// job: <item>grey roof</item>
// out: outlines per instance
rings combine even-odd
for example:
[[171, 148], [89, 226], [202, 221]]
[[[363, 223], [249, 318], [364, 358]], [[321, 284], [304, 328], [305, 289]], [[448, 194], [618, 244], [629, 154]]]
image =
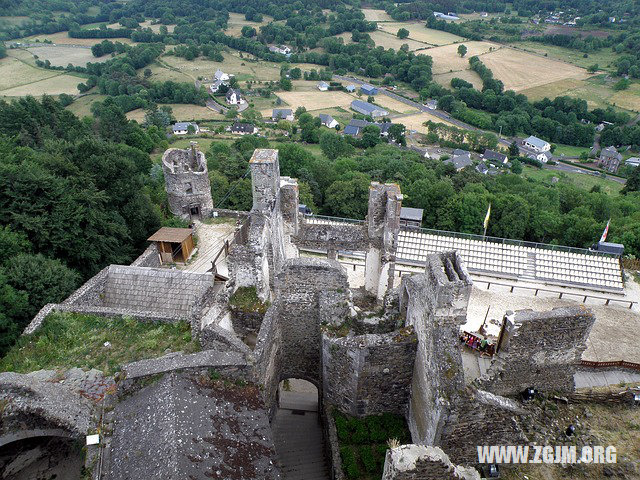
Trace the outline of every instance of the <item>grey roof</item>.
[[377, 90], [377, 87], [374, 86], [369, 84], [364, 84], [360, 86], [361, 90], [370, 91]]
[[123, 398], [116, 406], [114, 412], [114, 426], [111, 442], [110, 479], [209, 480], [213, 478], [240, 478], [248, 480], [274, 480], [280, 478], [280, 472], [275, 465], [277, 460], [269, 419], [258, 388], [254, 385], [238, 386], [229, 381], [227, 386], [221, 380], [216, 382], [201, 374], [175, 372], [164, 375], [157, 381]]
[[214, 77], [219, 80], [222, 76], [227, 75], [229, 75], [219, 69], [218, 68], [214, 74]]
[[458, 155], [444, 161], [444, 163], [449, 163], [453, 164], [457, 171], [458, 170], [462, 169], [472, 164], [472, 162], [469, 155]]
[[407, 220], [422, 221], [423, 215], [423, 209], [414, 208], [408, 207], [401, 207], [400, 219]]
[[327, 114], [319, 114], [319, 117], [323, 125], [324, 124], [328, 124], [334, 121], [335, 119], [331, 116]]
[[272, 116], [272, 118], [285, 118], [293, 114], [291, 109], [273, 109]]
[[112, 265], [108, 268], [102, 306], [117, 308], [122, 308], [140, 311], [155, 312], [175, 317], [182, 316], [187, 320], [193, 306], [213, 284], [213, 276], [209, 274], [190, 273], [185, 271], [131, 266]]
[[254, 125], [247, 123], [243, 123], [237, 122], [232, 125], [231, 130], [233, 132], [238, 132], [253, 133], [254, 129]]
[[470, 155], [470, 152], [462, 149], [455, 149], [453, 152], [454, 157], [455, 156], [462, 155]]
[[197, 127], [197, 123], [188, 122], [176, 122], [172, 127], [173, 131], [178, 131], [187, 130], [190, 125], [194, 125], [192, 126]]
[[353, 126], [357, 127], [362, 128], [371, 124], [372, 123], [365, 120], [359, 119], [351, 119], [349, 123], [349, 126]]
[[505, 154], [491, 150], [488, 149], [484, 151], [483, 157], [488, 160], [495, 160], [503, 163], [508, 160], [508, 158]]
[[601, 157], [611, 158], [615, 158], [619, 160], [622, 158], [622, 155], [618, 152], [614, 146], [611, 146], [606, 148], [601, 151]]
[[226, 98], [229, 99], [234, 92], [238, 97], [241, 97], [241, 93], [237, 90], [231, 89], [229, 89], [226, 94]]
[[361, 129], [362, 128], [354, 125], [347, 125], [344, 130], [344, 134], [347, 135], [355, 136], [359, 135]]
[[543, 148], [549, 143], [545, 141], [534, 136], [530, 136], [524, 140], [526, 142], [538, 148]]
[[349, 91], [355, 91], [356, 87], [355, 85], [351, 84], [349, 85], [347, 85], [346, 90]]
[[329, 84], [328, 83], [324, 81], [320, 81], [318, 84], [318, 86], [327, 87], [329, 87]]
[[476, 169], [479, 173], [486, 174], [488, 173], [489, 169], [484, 163], [479, 163], [476, 167]]
[[388, 112], [380, 107], [377, 106], [370, 103], [359, 100], [354, 100], [351, 104], [351, 108], [356, 111], [363, 114], [367, 115], [371, 115], [375, 113], [380, 116], [388, 115]]
[[630, 157], [624, 162], [629, 165], [633, 165], [637, 166], [640, 165], [640, 157]]

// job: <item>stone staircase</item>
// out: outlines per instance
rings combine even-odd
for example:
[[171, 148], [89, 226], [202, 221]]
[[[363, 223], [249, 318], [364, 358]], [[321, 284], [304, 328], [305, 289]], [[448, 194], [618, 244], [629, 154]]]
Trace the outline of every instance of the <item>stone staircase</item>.
[[536, 272], [536, 257], [535, 253], [529, 252], [527, 254], [527, 265], [521, 278], [529, 280], [535, 280]]

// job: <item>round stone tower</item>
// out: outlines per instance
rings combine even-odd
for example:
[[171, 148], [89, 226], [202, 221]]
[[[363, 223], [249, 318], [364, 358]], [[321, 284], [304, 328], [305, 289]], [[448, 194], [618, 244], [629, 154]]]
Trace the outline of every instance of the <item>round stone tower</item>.
[[186, 149], [173, 148], [166, 150], [162, 158], [162, 164], [170, 211], [175, 215], [185, 218], [204, 218], [209, 216], [213, 208], [210, 183], [208, 176], [206, 160], [204, 153], [200, 152], [197, 147], [197, 142], [191, 142], [190, 148]]

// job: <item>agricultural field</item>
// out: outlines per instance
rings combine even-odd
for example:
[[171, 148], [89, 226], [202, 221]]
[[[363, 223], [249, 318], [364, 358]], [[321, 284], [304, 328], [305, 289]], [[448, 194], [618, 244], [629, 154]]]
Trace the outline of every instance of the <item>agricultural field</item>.
[[106, 55], [99, 58], [93, 56], [90, 48], [77, 46], [63, 45], [44, 45], [42, 46], [27, 48], [26, 50], [43, 61], [49, 60], [53, 66], [61, 66], [65, 67], [69, 64], [77, 66], [85, 67], [89, 62], [94, 63], [104, 62], [112, 57]]
[[101, 101], [107, 98], [107, 95], [95, 94], [88, 94], [80, 97], [76, 99], [73, 103], [66, 107], [66, 108], [80, 118], [92, 116], [91, 105], [96, 102]]
[[551, 186], [551, 177], [557, 177], [560, 183], [565, 183], [574, 185], [584, 189], [589, 190], [595, 185], [599, 185], [603, 193], [612, 194], [618, 194], [624, 185], [613, 180], [602, 178], [597, 176], [580, 173], [565, 172], [547, 169], [539, 169], [525, 165], [522, 175], [526, 178], [532, 178], [543, 182]]
[[541, 55], [546, 55], [550, 58], [567, 62], [586, 69], [588, 67], [597, 63], [600, 69], [615, 70], [614, 62], [619, 55], [610, 49], [604, 49], [588, 54], [587, 58], [584, 57], [584, 53], [577, 50], [557, 46], [541, 44], [537, 42], [526, 41], [515, 43], [512, 47]]
[[367, 21], [386, 22], [392, 22], [393, 20], [384, 10], [368, 9], [362, 9], [363, 12]]
[[[302, 91], [278, 92], [278, 97], [292, 109], [294, 110], [303, 105], [309, 111], [338, 107], [348, 108], [350, 104], [356, 97], [340, 91], [334, 92], [321, 92], [317, 90], [313, 91]], [[264, 116], [271, 116], [271, 111], [269, 108], [268, 113], [262, 112]]]
[[[384, 31], [378, 30], [373, 32], [369, 32], [370, 37], [374, 41], [376, 46], [381, 46], [387, 49], [391, 48], [398, 51], [404, 44], [408, 45], [410, 51], [422, 50], [430, 47], [430, 45], [409, 38], [401, 39], [394, 34], [388, 33]], [[344, 42], [348, 44], [352, 42]], [[350, 33], [349, 38], [350, 40]]]
[[[28, 43], [44, 42], [47, 40], [57, 45], [77, 45], [92, 46], [103, 41], [105, 39], [93, 38], [75, 38], [69, 37], [68, 32], [64, 31], [51, 34], [38, 34], [18, 40], [19, 42]], [[119, 42], [127, 44], [136, 44], [136, 42], [132, 42], [130, 38], [111, 38], [111, 42]]]
[[26, 63], [13, 56], [15, 50], [10, 50], [11, 55], [0, 60], [0, 96], [6, 90], [23, 85], [32, 83], [59, 75], [59, 72], [37, 68]]
[[389, 33], [395, 36], [400, 28], [404, 28], [409, 31], [409, 39], [435, 46], [441, 46], [464, 41], [464, 38], [447, 32], [426, 28], [423, 22], [394, 22], [392, 23], [383, 23], [378, 25], [379, 30]]
[[263, 16], [263, 20], [261, 23], [250, 21], [245, 20], [245, 16], [242, 14], [229, 12], [229, 19], [227, 23], [228, 27], [225, 31], [226, 35], [240, 37], [242, 27], [247, 26], [253, 27], [257, 30], [259, 30], [259, 27], [269, 24], [274, 18], [267, 16]]
[[58, 95], [64, 93], [74, 95], [78, 93], [77, 87], [84, 79], [76, 76], [65, 74], [59, 74], [52, 77], [42, 80], [18, 86], [0, 91], [0, 95], [8, 97], [19, 97], [28, 95], [39, 96], [46, 94], [51, 95]]
[[604, 107], [612, 105], [623, 110], [640, 111], [640, 84], [636, 82], [632, 83], [629, 89], [617, 92], [611, 88], [616, 80], [606, 78], [606, 76], [595, 76], [585, 80], [571, 78], [557, 81], [545, 85], [521, 90], [530, 100], [539, 100], [546, 97], [551, 98], [565, 95], [585, 100], [590, 108]]
[[410, 115], [391, 120], [397, 123], [404, 124], [407, 130], [414, 130], [420, 133], [427, 134], [427, 128], [423, 124], [428, 121], [432, 121], [438, 123], [443, 123], [448, 125], [452, 125], [452, 124], [431, 114], [427, 112], [423, 112]]
[[481, 59], [488, 68], [492, 70], [495, 77], [503, 82], [506, 90], [519, 91], [561, 80], [572, 79], [585, 79], [589, 76], [584, 69], [562, 62], [538, 56], [508, 48], [502, 48], [482, 56]]
[[466, 81], [472, 84], [476, 89], [481, 90], [482, 88], [482, 81], [476, 72], [467, 68], [466, 70], [457, 71], [438, 74], [433, 76], [433, 80], [443, 86], [450, 88], [452, 78], [458, 78]]
[[[382, 107], [391, 112], [396, 112], [404, 114], [416, 112], [416, 109], [400, 101], [387, 96], [383, 94], [379, 94], [375, 96], [375, 101], [374, 103]], [[354, 95], [352, 99], [357, 99], [358, 97]], [[362, 99], [366, 100], [365, 96], [363, 96]]]
[[[445, 73], [460, 71], [470, 68], [468, 60], [471, 56], [480, 56], [495, 50], [503, 48], [501, 45], [490, 42], [476, 41], [470, 41], [463, 44], [468, 48], [468, 52], [465, 57], [460, 57], [457, 53], [458, 44], [454, 44], [432, 48], [426, 51], [420, 52], [432, 57], [433, 61], [433, 72], [435, 75]], [[480, 58], [484, 60], [485, 56]]]
[[22, 25], [24, 22], [29, 20], [29, 16], [0, 16], [0, 25], [4, 24], [13, 25]]
[[[143, 28], [150, 28], [154, 33], [158, 33], [162, 24], [152, 24], [152, 20], [146, 20], [145, 22], [141, 22], [140, 25]], [[115, 29], [123, 28], [119, 23], [108, 24], [106, 28]], [[169, 33], [173, 32], [175, 28], [175, 25], [165, 25]]]
[[[186, 104], [168, 104], [168, 106], [172, 108], [173, 116], [179, 121], [217, 120], [225, 118], [224, 116], [206, 107]], [[126, 115], [128, 119], [137, 121], [140, 123], [144, 120], [145, 112], [143, 109], [137, 109], [127, 113]], [[159, 107], [163, 106], [161, 103]]]
[[58, 71], [48, 70], [36, 67], [18, 57], [27, 56], [33, 61], [33, 57], [26, 52], [17, 50], [10, 50], [10, 55], [0, 61], [0, 96], [7, 97], [16, 97], [28, 95], [40, 96], [44, 94], [57, 95], [62, 93], [77, 94], [77, 85], [84, 80], [80, 77], [63, 73]]

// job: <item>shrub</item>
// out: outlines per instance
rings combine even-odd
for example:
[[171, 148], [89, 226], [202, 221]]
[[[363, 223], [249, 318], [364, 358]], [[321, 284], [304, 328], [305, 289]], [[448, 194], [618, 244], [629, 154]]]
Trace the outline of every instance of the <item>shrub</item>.
[[360, 470], [357, 464], [356, 458], [353, 450], [349, 447], [343, 447], [339, 449], [342, 462], [343, 470], [347, 478], [352, 479], [356, 479], [360, 477]]
[[359, 451], [360, 459], [367, 473], [375, 473], [377, 470], [377, 464], [371, 445], [360, 446]]
[[385, 443], [388, 437], [386, 433], [384, 427], [381, 416], [371, 416], [366, 419], [366, 421], [369, 431], [371, 441], [375, 443]]
[[365, 423], [362, 421], [358, 421], [355, 430], [351, 436], [352, 443], [357, 444], [364, 444], [368, 443], [369, 439], [369, 433]]

